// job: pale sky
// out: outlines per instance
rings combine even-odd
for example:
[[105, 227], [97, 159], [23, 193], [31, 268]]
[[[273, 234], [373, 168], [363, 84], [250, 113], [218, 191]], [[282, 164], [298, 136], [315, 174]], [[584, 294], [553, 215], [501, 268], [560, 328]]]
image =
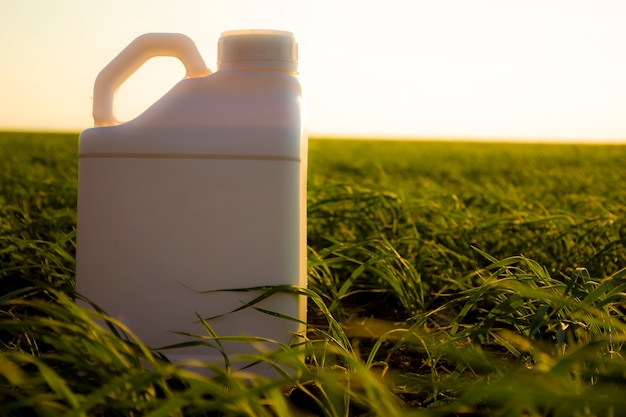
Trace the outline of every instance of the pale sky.
[[[626, 140], [626, 0], [301, 0], [116, 0], [98, 1], [76, 0], [0, 0], [0, 129], [80, 131], [93, 125], [91, 97], [96, 74], [135, 37], [148, 32], [180, 32], [192, 37], [210, 69], [215, 69], [217, 39], [222, 31], [237, 29], [279, 29], [293, 32], [299, 44], [301, 77], [308, 106], [308, 126], [311, 136], [444, 137], [478, 138], [581, 139], [604, 141]], [[185, 69], [175, 58], [156, 58], [148, 62], [123, 85], [116, 99], [117, 117], [124, 121], [133, 118], [182, 78]]]

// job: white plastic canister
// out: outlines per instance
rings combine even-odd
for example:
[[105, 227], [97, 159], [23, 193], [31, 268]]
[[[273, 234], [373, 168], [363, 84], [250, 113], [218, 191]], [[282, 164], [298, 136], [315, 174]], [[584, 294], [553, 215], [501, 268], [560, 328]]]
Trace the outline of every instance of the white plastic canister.
[[[293, 294], [275, 294], [255, 306], [301, 320], [301, 324], [249, 308], [230, 313], [258, 296], [259, 292], [213, 292], [217, 290], [283, 285], [306, 286], [306, 137], [303, 127], [300, 84], [297, 78], [297, 45], [291, 33], [281, 31], [251, 30], [223, 32], [218, 43], [218, 71], [210, 73], [192, 41], [180, 34], [147, 34], [136, 39], [99, 74], [93, 91], [95, 127], [81, 133], [79, 143], [78, 233], [76, 290], [128, 326], [151, 348], [196, 340], [180, 333], [209, 336], [198, 318], [221, 317], [208, 322], [219, 336], [256, 336], [287, 344], [304, 331], [306, 300]], [[160, 55], [177, 56], [187, 68], [187, 76], [137, 118], [124, 124], [117, 121], [113, 113], [113, 96], [119, 85], [150, 57]], [[162, 351], [172, 360], [183, 358], [220, 361], [222, 353], [205, 345]], [[249, 343], [222, 343], [228, 355], [254, 351]]]

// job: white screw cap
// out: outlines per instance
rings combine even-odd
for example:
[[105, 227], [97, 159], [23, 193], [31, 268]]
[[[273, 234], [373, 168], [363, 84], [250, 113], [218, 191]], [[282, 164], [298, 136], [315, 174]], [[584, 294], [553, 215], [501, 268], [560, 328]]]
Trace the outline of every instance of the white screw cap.
[[234, 30], [221, 33], [218, 45], [218, 57], [217, 66], [218, 70], [232, 69], [239, 70], [259, 70], [282, 71], [297, 74], [298, 66], [298, 46], [292, 33], [287, 31], [267, 30]]

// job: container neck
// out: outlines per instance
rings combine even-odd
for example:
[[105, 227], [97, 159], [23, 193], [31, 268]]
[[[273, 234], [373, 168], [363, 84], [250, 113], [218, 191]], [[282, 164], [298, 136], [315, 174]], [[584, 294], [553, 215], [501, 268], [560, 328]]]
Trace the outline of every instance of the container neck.
[[278, 66], [274, 63], [259, 62], [255, 63], [249, 63], [227, 62], [218, 64], [217, 69], [219, 71], [231, 70], [238, 71], [250, 71], [257, 72], [255, 71], [270, 72], [277, 72], [286, 74], [291, 75], [298, 75], [298, 72], [285, 67]]

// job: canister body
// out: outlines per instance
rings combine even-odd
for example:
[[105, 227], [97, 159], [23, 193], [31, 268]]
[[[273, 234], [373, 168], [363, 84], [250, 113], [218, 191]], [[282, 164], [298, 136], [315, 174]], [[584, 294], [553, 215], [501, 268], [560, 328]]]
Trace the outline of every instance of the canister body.
[[[302, 129], [299, 85], [292, 76], [241, 71], [224, 71], [199, 79], [184, 80], [152, 107], [132, 122], [117, 126], [89, 129], [81, 135], [79, 147], [78, 235], [77, 242], [77, 291], [125, 324], [150, 347], [155, 349], [178, 343], [198, 340], [180, 333], [209, 336], [198, 318], [205, 318], [218, 336], [250, 336], [266, 338], [289, 344], [305, 329], [306, 307], [303, 297], [290, 294], [275, 294], [255, 306], [299, 319], [300, 323], [248, 308], [233, 312], [258, 296], [259, 292], [232, 292], [224, 290], [283, 285], [306, 286], [306, 138]], [[206, 345], [163, 351], [170, 359], [221, 360], [221, 352]], [[223, 343], [227, 354], [252, 352], [250, 343]]]

